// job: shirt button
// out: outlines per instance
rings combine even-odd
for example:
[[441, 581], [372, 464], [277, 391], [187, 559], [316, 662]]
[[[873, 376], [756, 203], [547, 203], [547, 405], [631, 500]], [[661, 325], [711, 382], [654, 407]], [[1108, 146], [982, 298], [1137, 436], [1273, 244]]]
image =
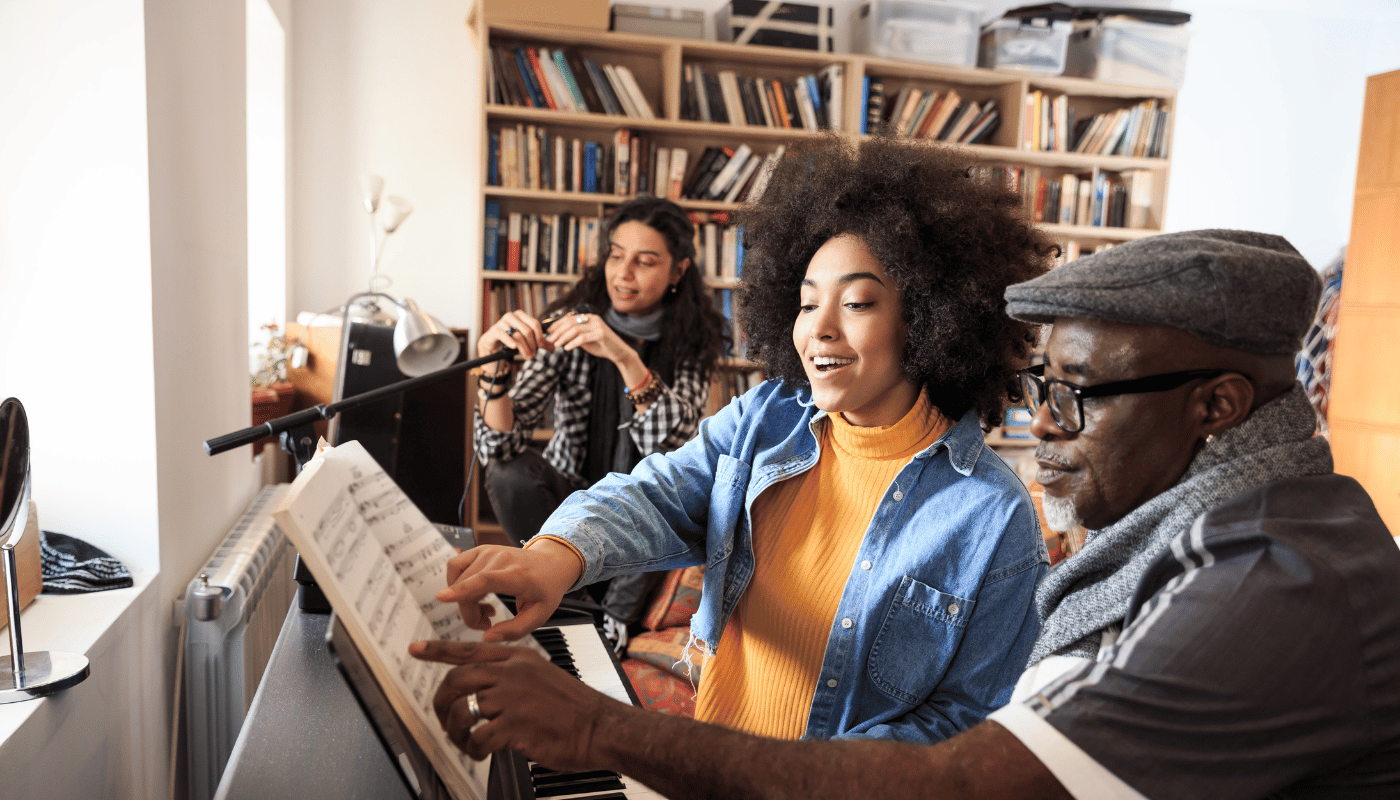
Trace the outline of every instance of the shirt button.
[[833, 678], [827, 681], [827, 686], [831, 688], [835, 688], [838, 684], [837, 680]]
[[956, 616], [959, 612], [959, 607], [957, 603], [951, 603], [948, 607], [948, 613], [953, 616]]
[[873, 567], [871, 560], [866, 560], [861, 563], [861, 568], [868, 571]]
[[841, 624], [844, 629], [848, 629], [853, 626], [853, 622], [850, 618], [846, 618], [842, 620]]
[[892, 494], [894, 501], [901, 501], [903, 498], [903, 491], [897, 490]]

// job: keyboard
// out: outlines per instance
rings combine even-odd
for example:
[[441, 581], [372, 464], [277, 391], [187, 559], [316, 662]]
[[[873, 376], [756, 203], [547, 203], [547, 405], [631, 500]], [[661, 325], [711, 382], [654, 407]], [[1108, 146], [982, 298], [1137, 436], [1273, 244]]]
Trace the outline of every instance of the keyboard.
[[[489, 800], [534, 800], [546, 798], [565, 800], [662, 800], [662, 796], [635, 779], [605, 770], [562, 772], [545, 768], [512, 751], [504, 751], [496, 754], [493, 760]], [[551, 661], [596, 690], [617, 700], [636, 706], [639, 702], [611, 648], [592, 621], [538, 629], [534, 634], [535, 638], [548, 653]]]

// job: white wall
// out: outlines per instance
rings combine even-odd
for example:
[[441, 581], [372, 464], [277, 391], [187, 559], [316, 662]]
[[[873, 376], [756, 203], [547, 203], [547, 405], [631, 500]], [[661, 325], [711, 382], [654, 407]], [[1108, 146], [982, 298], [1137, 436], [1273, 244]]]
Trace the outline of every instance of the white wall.
[[1180, 90], [1166, 224], [1168, 231], [1220, 226], [1251, 229], [1283, 235], [1318, 269], [1328, 266], [1349, 238], [1366, 76], [1400, 68], [1400, 3], [1393, 0], [1334, 0], [1330, 2], [1215, 0], [1188, 4], [1179, 0], [1176, 7], [1194, 13], [1185, 82]]
[[41, 526], [83, 538], [120, 558], [137, 573], [139, 587], [119, 620], [88, 652], [94, 677], [56, 699], [44, 701], [0, 751], [0, 772], [25, 797], [156, 797], [164, 795], [173, 656], [172, 602], [247, 503], [257, 476], [245, 452], [209, 458], [200, 441], [248, 425], [243, 78], [244, 0], [51, 0], [0, 5], [0, 191], [0, 295], [8, 301], [0, 350], [0, 389], [23, 400], [31, 420], [35, 490]]
[[357, 184], [360, 174], [376, 173], [385, 179], [385, 193], [404, 196], [416, 209], [387, 243], [379, 273], [394, 280], [387, 292], [399, 298], [408, 297], [452, 327], [467, 327], [478, 299], [467, 270], [479, 260], [481, 231], [468, 221], [479, 216], [481, 157], [478, 145], [480, 60], [465, 23], [472, 4], [467, 0], [301, 0], [293, 5], [292, 73], [293, 189], [293, 309], [306, 312], [337, 308], [352, 294], [366, 290], [369, 273], [369, 227]]

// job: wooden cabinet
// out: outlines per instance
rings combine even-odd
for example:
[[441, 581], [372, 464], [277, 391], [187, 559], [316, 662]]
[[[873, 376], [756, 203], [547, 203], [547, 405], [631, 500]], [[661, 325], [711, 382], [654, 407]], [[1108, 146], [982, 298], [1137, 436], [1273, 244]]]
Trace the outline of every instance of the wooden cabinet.
[[1400, 407], [1400, 373], [1384, 362], [1400, 339], [1400, 70], [1369, 77], [1366, 90], [1351, 235], [1345, 262], [1336, 335], [1328, 414], [1336, 471], [1356, 478], [1366, 489], [1392, 533], [1400, 533]]
[[[1043, 148], [1049, 141], [1032, 141], [1038, 109], [1049, 119], [1056, 108], [1081, 120], [1142, 105], [1166, 111], [1158, 121], [1160, 150], [1169, 156], [1176, 92], [1009, 71], [939, 66], [852, 54], [826, 53], [509, 22], [475, 16], [468, 22], [482, 46], [483, 88], [482, 143], [489, 143], [493, 133], [529, 129], [570, 142], [574, 139], [605, 141], [621, 128], [646, 137], [658, 148], [683, 148], [693, 169], [708, 146], [746, 147], [764, 155], [789, 142], [826, 133], [798, 128], [707, 122], [688, 119], [686, 67], [787, 81], [839, 67], [841, 75], [840, 112], [830, 127], [856, 137], [867, 114], [866, 79], [879, 83], [891, 101], [904, 90], [956, 95], [982, 103], [994, 101], [1002, 119], [999, 126], [983, 144], [963, 145], [982, 162], [1019, 181], [1030, 216], [1044, 197], [1040, 189], [1070, 176], [1091, 189], [1132, 178], [1138, 208], [1130, 228], [1046, 219], [1042, 226], [1070, 256], [1160, 232], [1171, 158], [1077, 153]], [[650, 119], [510, 105], [490, 89], [491, 75], [501, 75], [502, 60], [493, 59], [493, 47], [562, 49], [596, 61], [628, 68], [656, 118]], [[483, 227], [488, 216], [565, 215], [602, 218], [628, 195], [557, 189], [495, 185], [489, 177], [482, 189], [482, 217], [468, 222]], [[535, 310], [577, 275], [485, 268], [485, 258], [469, 277], [479, 283], [483, 302], [475, 317], [474, 331], [481, 332], [499, 317], [501, 308], [516, 305]], [[740, 208], [740, 203], [680, 198], [677, 204], [695, 214], [722, 215]], [[738, 282], [712, 263], [706, 266], [706, 283], [718, 293], [732, 289]], [[490, 176], [501, 147], [483, 146], [483, 176]], [[725, 363], [725, 375], [746, 374], [754, 366], [738, 358]], [[712, 408], [725, 401], [734, 381], [721, 379]]]

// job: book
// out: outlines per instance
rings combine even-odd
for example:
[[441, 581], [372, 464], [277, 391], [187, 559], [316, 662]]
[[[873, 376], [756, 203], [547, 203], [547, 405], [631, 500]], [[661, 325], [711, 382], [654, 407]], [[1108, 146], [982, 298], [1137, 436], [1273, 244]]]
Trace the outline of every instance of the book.
[[959, 113], [955, 119], [949, 123], [950, 126], [946, 134], [940, 137], [941, 140], [956, 142], [962, 134], [977, 116], [980, 110], [979, 104], [975, 102], [970, 102]]
[[648, 101], [629, 68], [624, 65], [616, 65], [614, 69], [621, 80], [624, 90], [631, 98], [638, 117], [647, 120], [657, 119]]
[[605, 73], [592, 58], [584, 60], [585, 69], [604, 107], [605, 113], [614, 116], [625, 116], [626, 112], [614, 93]]
[[876, 78], [870, 80], [867, 96], [866, 117], [866, 129], [862, 130], [863, 133], [872, 133], [879, 127], [882, 121], [884, 102], [884, 85], [882, 80]]
[[625, 190], [630, 177], [631, 133], [629, 129], [623, 128], [615, 131], [612, 143], [614, 158], [612, 177], [613, 186], [618, 187], [617, 194], [629, 193]]
[[737, 74], [729, 70], [724, 70], [717, 73], [716, 79], [720, 86], [727, 117], [731, 124], [738, 125], [747, 124], [747, 106], [743, 98], [738, 82]]
[[594, 113], [607, 113], [606, 109], [586, 68], [582, 59], [571, 50], [563, 50], [564, 58], [569, 69], [569, 73], [583, 98], [583, 104], [587, 111]]
[[688, 151], [680, 147], [671, 149], [669, 179], [664, 196], [673, 201], [681, 199], [685, 176], [688, 164]]
[[962, 142], [968, 144], [983, 144], [994, 134], [1000, 123], [1000, 112], [994, 108], [988, 112], [984, 113], [967, 133], [963, 137]]
[[518, 74], [530, 100], [530, 106], [543, 109], [548, 107], [537, 83], [533, 69], [526, 54], [526, 49], [522, 46], [517, 46], [513, 52]]
[[728, 105], [718, 75], [711, 73], [705, 73], [703, 81], [704, 93], [707, 99], [712, 121], [716, 123], [730, 123], [732, 119], [728, 110]]
[[[775, 90], [779, 90], [779, 102], [783, 107], [788, 128], [805, 128], [815, 130], [815, 121], [809, 127], [800, 114], [797, 90], [798, 85], [795, 81], [783, 82], [774, 80]], [[806, 96], [805, 90], [802, 96]]]
[[555, 99], [547, 77], [540, 63], [538, 52], [534, 48], [522, 47], [529, 68], [543, 100], [542, 108], [547, 108], [553, 110], [559, 110], [559, 106]]
[[698, 175], [696, 183], [689, 196], [694, 199], [705, 199], [710, 185], [728, 162], [732, 159], [734, 152], [730, 147], [716, 147], [712, 158], [703, 173]]
[[522, 225], [522, 214], [518, 212], [509, 212], [507, 219], [507, 254], [506, 269], [515, 273], [521, 270], [521, 247]]
[[500, 131], [490, 131], [488, 135], [487, 186], [500, 186], [501, 177], [499, 171], [500, 149]]
[[485, 221], [483, 249], [483, 268], [487, 270], [497, 270], [497, 251], [499, 244], [500, 204], [496, 201], [486, 201], [485, 206]]
[[785, 145], [779, 144], [777, 148], [765, 158], [763, 163], [759, 165], [751, 187], [747, 194], [747, 201], [751, 203], [757, 202], [761, 198], [773, 171], [785, 152]]
[[844, 121], [845, 89], [844, 64], [836, 63], [822, 68], [818, 74], [818, 84], [825, 109], [823, 126], [839, 132]]
[[683, 68], [685, 85], [689, 87], [695, 108], [695, 114], [692, 118], [700, 121], [709, 122], [713, 121], [711, 114], [707, 88], [705, 82], [706, 75], [700, 65], [691, 63], [686, 63]]
[[553, 53], [548, 48], [538, 48], [537, 52], [540, 69], [550, 90], [551, 95], [560, 111], [576, 112], [580, 109], [575, 104], [572, 94], [566, 82], [553, 57]]
[[[455, 604], [438, 602], [433, 595], [446, 584], [447, 561], [456, 551], [357, 440], [332, 448], [323, 446], [302, 470], [271, 514], [314, 578], [392, 708], [452, 796], [458, 800], [486, 799], [491, 758], [476, 762], [450, 742], [435, 713], [432, 699], [451, 665], [420, 661], [408, 655], [409, 642], [430, 639], [480, 642], [483, 633], [466, 627]], [[492, 595], [493, 620], [510, 619], [511, 613]]]
[[651, 193], [658, 197], [665, 197], [669, 189], [670, 179], [670, 148], [661, 147], [656, 150], [653, 168], [651, 186]]
[[743, 196], [743, 192], [765, 159], [755, 153], [750, 156], [739, 174], [732, 184], [730, 189], [723, 199], [725, 202], [732, 203], [737, 201]]
[[867, 135], [869, 126], [868, 123], [869, 118], [868, 111], [870, 102], [871, 80], [869, 76], [864, 76], [862, 80], [862, 88], [861, 107], [867, 109], [867, 113], [861, 117], [859, 128], [859, 133]]
[[923, 124], [931, 109], [931, 105], [937, 100], [937, 92], [922, 93], [916, 104], [912, 100], [910, 104], [914, 107], [912, 114], [907, 115], [908, 120], [904, 127], [899, 130], [900, 134], [907, 137], [913, 136]]
[[551, 54], [553, 62], [562, 79], [574, 106], [573, 110], [577, 112], [585, 112], [590, 110], [564, 53], [561, 49], [556, 48]]
[[889, 118], [891, 122], [896, 129], [900, 129], [900, 123], [904, 117], [904, 110], [908, 103], [911, 94], [916, 90], [911, 87], [907, 86], [900, 89], [893, 99]]
[[707, 199], [716, 200], [721, 198], [727, 192], [731, 184], [745, 165], [751, 153], [751, 148], [746, 144], [742, 144], [734, 150], [732, 155], [710, 183], [705, 193]]

